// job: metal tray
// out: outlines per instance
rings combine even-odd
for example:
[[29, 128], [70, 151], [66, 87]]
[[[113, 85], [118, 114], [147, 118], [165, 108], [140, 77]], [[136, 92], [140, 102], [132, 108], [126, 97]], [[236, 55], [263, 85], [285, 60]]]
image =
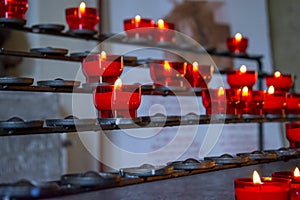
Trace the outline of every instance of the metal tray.
[[76, 88], [80, 86], [80, 81], [67, 80], [63, 80], [63, 79], [58, 78], [54, 80], [52, 80], [38, 81], [37, 84], [39, 86], [56, 87], [69, 87], [67, 88], [72, 87], [70, 88], [75, 87], [76, 87]]
[[123, 126], [133, 126], [137, 124], [141, 123], [141, 119], [139, 118], [98, 118], [98, 125], [103, 126], [108, 126], [113, 127], [118, 126], [122, 127]]
[[263, 152], [272, 153], [276, 153], [278, 157], [295, 157], [300, 156], [300, 152], [299, 151], [295, 149], [285, 148], [280, 148], [276, 150], [266, 150]]
[[64, 30], [65, 28], [65, 26], [61, 24], [35, 24], [37, 25], [33, 25], [32, 28], [34, 32], [60, 32]]
[[98, 33], [97, 32], [96, 30], [84, 30], [86, 29], [82, 30], [78, 29], [79, 30], [70, 30], [66, 32], [72, 35], [88, 36], [92, 36]]
[[47, 55], [51, 55], [64, 56], [69, 53], [67, 49], [59, 48], [47, 47], [45, 48], [34, 48], [30, 49], [30, 52], [35, 53], [43, 54]]
[[278, 157], [276, 153], [267, 152], [263, 151], [254, 151], [250, 153], [240, 153], [236, 155], [239, 156], [248, 156], [250, 160], [274, 160], [278, 158], [276, 157]]
[[0, 24], [2, 24], [14, 26], [24, 26], [26, 24], [26, 20], [21, 19], [17, 18], [0, 18]]
[[198, 160], [191, 158], [190, 158], [183, 161], [177, 161], [169, 163], [168, 164], [168, 165], [173, 166], [175, 170], [194, 170], [203, 169], [207, 169], [215, 167], [216, 163], [215, 161], [211, 160]]
[[120, 174], [123, 176], [137, 176], [141, 177], [158, 176], [167, 175], [172, 174], [174, 169], [173, 166], [154, 166], [149, 164], [145, 164], [138, 167], [126, 168], [120, 169]]
[[24, 86], [28, 86], [33, 84], [34, 80], [33, 78], [21, 77], [0, 77], [0, 85], [7, 85]]
[[85, 51], [83, 52], [75, 52], [70, 54], [70, 57], [80, 58], [83, 59], [85, 58], [90, 54], [92, 53], [89, 51]]
[[96, 125], [96, 119], [79, 119], [76, 117], [71, 115], [63, 119], [51, 119], [45, 120], [47, 126], [56, 127], [65, 126], [63, 127], [80, 126], [89, 126]]
[[205, 157], [204, 160], [212, 160], [216, 162], [216, 164], [240, 164], [245, 163], [249, 161], [249, 157], [247, 156], [233, 156], [229, 154], [224, 154], [218, 157]]
[[6, 121], [0, 121], [0, 129], [12, 129], [29, 128], [39, 128], [43, 127], [44, 121], [40, 120], [38, 120], [24, 121], [23, 119], [16, 117], [12, 117], [14, 118], [11, 118]]

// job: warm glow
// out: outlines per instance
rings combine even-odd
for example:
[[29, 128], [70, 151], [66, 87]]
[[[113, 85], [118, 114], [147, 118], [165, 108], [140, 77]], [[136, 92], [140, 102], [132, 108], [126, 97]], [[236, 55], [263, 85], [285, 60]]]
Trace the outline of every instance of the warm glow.
[[80, 13], [84, 13], [86, 8], [86, 6], [85, 2], [81, 2], [79, 7], [80, 9]]
[[107, 52], [103, 51], [101, 53], [101, 60], [105, 60], [107, 57], [106, 53]]
[[234, 37], [236, 41], [241, 41], [242, 39], [242, 34], [238, 33], [236, 33]]
[[242, 89], [242, 96], [248, 96], [248, 87], [246, 86], [245, 85]]
[[279, 71], [276, 71], [274, 74], [275, 77], [278, 78], [282, 75], [281, 74]]
[[197, 72], [198, 70], [198, 63], [197, 62], [193, 62], [193, 72]]
[[296, 167], [294, 171], [294, 177], [300, 177], [300, 172], [298, 167]]
[[272, 84], [268, 89], [268, 94], [274, 94], [275, 90], [274, 86]]
[[225, 93], [225, 91], [223, 87], [220, 87], [218, 90], [218, 97], [223, 96]]
[[136, 15], [135, 18], [135, 22], [138, 23], [141, 21], [141, 16], [140, 15]]
[[257, 171], [255, 170], [254, 169], [253, 176], [253, 183], [256, 184], [261, 184], [261, 182], [262, 184], [261, 179]]
[[240, 68], [240, 72], [243, 73], [245, 73], [247, 71], [247, 67], [244, 65], [243, 64]]
[[120, 78], [119, 78], [115, 81], [114, 86], [114, 90], [120, 89], [122, 86], [122, 82]]
[[171, 67], [168, 61], [164, 61], [164, 67], [165, 71], [171, 72], [169, 71], [171, 71]]
[[159, 19], [157, 23], [159, 29], [160, 28], [162, 29], [165, 28], [164, 24], [164, 20], [160, 19]]

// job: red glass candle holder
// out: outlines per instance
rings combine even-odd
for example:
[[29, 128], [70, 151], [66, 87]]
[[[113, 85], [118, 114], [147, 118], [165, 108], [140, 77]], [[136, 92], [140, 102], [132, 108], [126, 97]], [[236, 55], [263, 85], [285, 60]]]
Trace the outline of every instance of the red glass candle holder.
[[263, 109], [264, 114], [284, 114], [284, 112], [286, 101], [286, 92], [278, 91], [273, 92], [275, 93], [268, 93], [270, 92], [265, 93], [265, 95]]
[[300, 94], [292, 93], [287, 95], [285, 111], [286, 114], [298, 114], [299, 116], [300, 112]]
[[160, 61], [156, 61], [158, 62], [153, 62], [149, 63], [150, 69], [150, 74], [153, 81], [154, 85], [161, 86], [170, 86], [183, 87], [187, 87], [188, 83], [189, 82], [185, 79], [185, 75], [187, 70], [187, 63], [185, 62], [178, 62]]
[[152, 34], [152, 29], [154, 26], [154, 21], [150, 19], [142, 18], [138, 15], [134, 17], [136, 18], [130, 19], [125, 19], [124, 22], [124, 29], [126, 32], [127, 37], [130, 38], [141, 39], [139, 38], [146, 39], [150, 39]]
[[251, 90], [256, 82], [257, 78], [258, 75], [256, 71], [251, 70], [247, 70], [247, 69], [243, 64], [240, 69], [241, 70], [231, 70], [227, 72], [227, 81], [231, 88], [243, 88], [241, 87], [246, 86]]
[[202, 102], [203, 104], [206, 109], [206, 113], [207, 115], [218, 114], [237, 114], [237, 105], [240, 99], [240, 90], [236, 89], [228, 89], [218, 88], [220, 89], [216, 89], [202, 90]]
[[247, 92], [243, 91], [243, 88], [240, 94], [241, 95], [240, 100], [238, 104], [238, 114], [244, 114], [257, 115], [261, 115], [263, 114], [263, 110], [264, 98], [265, 91], [261, 90], [255, 91], [251, 90], [247, 90]]
[[192, 88], [207, 88], [208, 86], [208, 84], [212, 78], [212, 75], [214, 71], [214, 66], [204, 65], [198, 65], [197, 61], [192, 64], [188, 64], [187, 67], [187, 71], [186, 76], [185, 76]]
[[293, 122], [291, 123], [286, 123], [286, 136], [290, 143], [290, 148], [300, 148], [300, 122]]
[[82, 2], [79, 7], [76, 7], [68, 8], [65, 10], [66, 18], [67, 23], [68, 23], [70, 31], [71, 30], [96, 30], [96, 26], [99, 21], [99, 17], [96, 8], [89, 7], [85, 7], [85, 4]]
[[266, 178], [262, 178], [262, 183], [253, 183], [253, 182], [252, 178], [239, 178], [234, 180], [235, 190], [235, 199], [238, 200], [252, 200], [256, 199], [263, 200], [289, 200], [289, 189], [290, 181], [286, 179], [278, 178], [264, 177]]
[[95, 107], [98, 111], [98, 118], [137, 118], [137, 110], [140, 105], [141, 101], [141, 85], [124, 85], [116, 87], [115, 85], [103, 85], [101, 86], [97, 86], [94, 90], [94, 99], [93, 97]]
[[239, 33], [237, 33], [234, 37], [230, 38], [227, 38], [226, 44], [229, 51], [235, 53], [245, 53], [248, 46], [248, 38], [242, 37], [243, 36]]
[[108, 55], [104, 52], [100, 53], [102, 54], [91, 54], [85, 58], [82, 62], [82, 70], [86, 78], [86, 83], [101, 82], [114, 83], [122, 73], [124, 66], [123, 60], [123, 56], [115, 55]]
[[155, 28], [153, 29], [152, 36], [152, 41], [158, 43], [163, 42], [161, 43], [168, 42], [173, 42], [173, 41], [175, 38], [175, 26], [173, 23], [169, 23], [165, 22], [161, 19], [154, 25]]
[[0, 18], [15, 18], [25, 20], [25, 16], [26, 12], [28, 9], [28, 0], [0, 0]]
[[279, 172], [276, 172], [272, 173], [272, 177], [281, 178], [287, 179], [291, 181], [290, 186], [290, 200], [299, 200], [300, 198], [300, 177], [296, 177], [292, 171], [283, 171]]
[[286, 74], [284, 75], [277, 71], [277, 72], [274, 73], [274, 75], [270, 75], [266, 76], [266, 84], [268, 87], [272, 85], [274, 86], [275, 90], [284, 91], [288, 92], [291, 89], [293, 85], [293, 79], [292, 75], [288, 74]]

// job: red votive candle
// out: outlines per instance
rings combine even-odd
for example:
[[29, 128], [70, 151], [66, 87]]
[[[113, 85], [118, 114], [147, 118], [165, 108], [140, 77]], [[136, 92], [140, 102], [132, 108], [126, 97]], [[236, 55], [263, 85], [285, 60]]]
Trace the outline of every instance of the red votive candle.
[[235, 36], [231, 38], [227, 38], [227, 43], [226, 41], [227, 47], [228, 48], [230, 52], [237, 53], [245, 53], [248, 46], [248, 39], [244, 37], [239, 33], [238, 33], [236, 34], [235, 35]]
[[286, 114], [300, 114], [300, 94], [292, 93], [287, 95], [285, 111]]
[[[258, 174], [259, 180], [257, 180], [254, 178], [239, 178], [234, 180], [235, 190], [235, 199], [238, 200], [289, 200], [289, 190], [290, 180], [286, 179], [278, 178], [272, 178], [270, 177], [260, 178]], [[255, 175], [252, 176], [255, 177]]]
[[103, 83], [101, 82], [113, 83], [116, 81], [121, 74], [123, 70], [124, 66], [123, 61], [123, 56], [115, 55], [108, 55], [103, 51], [99, 54], [91, 54], [84, 59], [82, 63], [82, 70], [86, 78], [86, 82], [89, 83], [98, 82]]
[[185, 87], [188, 85], [188, 81], [185, 79], [185, 75], [187, 70], [187, 63], [185, 62], [178, 62], [160, 61], [156, 61], [158, 62], [153, 62], [149, 63], [150, 69], [150, 74], [153, 81], [154, 85], [161, 86], [168, 86]]
[[0, 0], [0, 18], [16, 18], [20, 19], [25, 20], [25, 16], [26, 12], [28, 9], [28, 0]]
[[99, 20], [99, 15], [98, 17], [97, 9], [95, 8], [90, 7], [86, 7], [86, 4], [83, 2], [82, 1], [79, 7], [76, 7], [68, 8], [65, 10], [66, 16], [66, 20], [69, 26], [69, 29], [72, 30], [96, 30], [96, 26]]
[[291, 89], [293, 85], [293, 79], [292, 75], [288, 74], [283, 75], [278, 71], [277, 71], [272, 75], [270, 75], [266, 76], [266, 83], [268, 87], [272, 85], [274, 86], [275, 90], [284, 91], [288, 92]]
[[293, 122], [291, 123], [286, 123], [286, 136], [290, 143], [290, 148], [300, 148], [300, 122]]
[[227, 81], [231, 88], [243, 88], [241, 87], [246, 86], [249, 88], [247, 89], [252, 89], [257, 79], [257, 72], [252, 70], [247, 70], [247, 67], [244, 65], [242, 65], [239, 70], [231, 70], [227, 72]]
[[141, 102], [141, 85], [122, 85], [122, 84], [119, 78], [114, 85], [105, 85], [97, 86], [94, 90], [94, 99], [93, 97], [95, 107], [99, 111], [98, 116], [100, 118], [137, 118], [137, 110]]
[[175, 25], [172, 23], [168, 23], [161, 19], [160, 18], [154, 26], [155, 28], [153, 29], [152, 38], [153, 42], [159, 43], [160, 42], [172, 42], [175, 38], [175, 33], [174, 28], [175, 30]]
[[264, 114], [284, 114], [284, 110], [286, 102], [286, 92], [280, 91], [275, 91], [274, 87], [272, 86], [271, 85], [268, 89], [267, 93], [265, 93], [265, 95], [263, 109]]
[[221, 87], [217, 89], [202, 90], [202, 102], [203, 104], [206, 109], [206, 113], [207, 115], [216, 114], [237, 114], [237, 103], [239, 102], [240, 98], [240, 90], [236, 89], [225, 89]]
[[264, 100], [265, 91], [261, 90], [256, 90], [258, 91], [251, 91], [252, 95], [251, 94], [252, 98], [249, 104], [249, 109], [247, 110], [248, 114], [258, 115], [262, 115], [263, 114], [263, 110]]
[[212, 75], [214, 71], [214, 66], [204, 65], [200, 65], [196, 62], [192, 63], [194, 64], [188, 64], [187, 69], [186, 78], [191, 86], [191, 87], [198, 88], [207, 88], [208, 86], [208, 84], [212, 78]]
[[154, 21], [150, 19], [143, 18], [142, 19], [140, 15], [136, 15], [135, 18], [131, 19], [125, 19], [124, 22], [124, 29], [126, 32], [128, 38], [133, 38], [137, 39], [141, 38], [146, 39], [150, 39], [151, 37], [152, 29], [154, 26]]
[[296, 167], [294, 171], [286, 171], [276, 172], [272, 173], [272, 177], [280, 178], [284, 178], [289, 180], [291, 181], [290, 186], [290, 200], [300, 200], [300, 178], [299, 169]]

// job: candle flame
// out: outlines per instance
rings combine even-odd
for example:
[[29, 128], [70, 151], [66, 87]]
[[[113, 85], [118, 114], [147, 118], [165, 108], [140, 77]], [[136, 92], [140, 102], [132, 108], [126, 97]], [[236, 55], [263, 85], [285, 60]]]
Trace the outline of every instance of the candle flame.
[[164, 20], [160, 19], [159, 19], [157, 23], [159, 29], [160, 28], [162, 29], [165, 28]]
[[102, 51], [100, 55], [101, 55], [101, 60], [105, 60], [107, 57], [106, 52], [104, 51]]
[[300, 177], [300, 172], [298, 167], [296, 167], [294, 171], [294, 177]]
[[120, 89], [122, 86], [122, 80], [119, 78], [115, 81], [114, 86], [114, 90]]
[[135, 22], [138, 23], [141, 21], [141, 16], [140, 15], [136, 15], [135, 18]]
[[252, 178], [253, 176], [253, 183], [256, 184], [261, 184], [262, 183], [261, 180], [260, 176], [256, 170], [254, 170], [253, 174]]
[[85, 12], [86, 6], [85, 2], [81, 2], [79, 8], [80, 8], [80, 12], [83, 13]]
[[236, 41], [241, 41], [242, 39], [242, 34], [240, 33], [236, 33], [234, 37]]
[[268, 94], [274, 94], [275, 90], [274, 86], [272, 84], [268, 89]]
[[198, 65], [199, 67], [198, 62], [193, 62], [192, 66], [193, 64], [193, 72], [197, 72], [198, 70]]
[[240, 70], [241, 73], [245, 73], [247, 71], [247, 67], [245, 65], [241, 65]]
[[168, 61], [164, 61], [164, 69], [169, 72], [171, 71], [171, 67], [169, 62]]
[[279, 71], [276, 71], [274, 74], [275, 77], [278, 78], [282, 75], [281, 74]]
[[225, 93], [225, 91], [223, 87], [220, 87], [218, 90], [218, 95], [217, 93], [218, 97], [219, 97], [224, 95]]
[[245, 85], [242, 89], [242, 96], [248, 96], [248, 87], [246, 86]]

